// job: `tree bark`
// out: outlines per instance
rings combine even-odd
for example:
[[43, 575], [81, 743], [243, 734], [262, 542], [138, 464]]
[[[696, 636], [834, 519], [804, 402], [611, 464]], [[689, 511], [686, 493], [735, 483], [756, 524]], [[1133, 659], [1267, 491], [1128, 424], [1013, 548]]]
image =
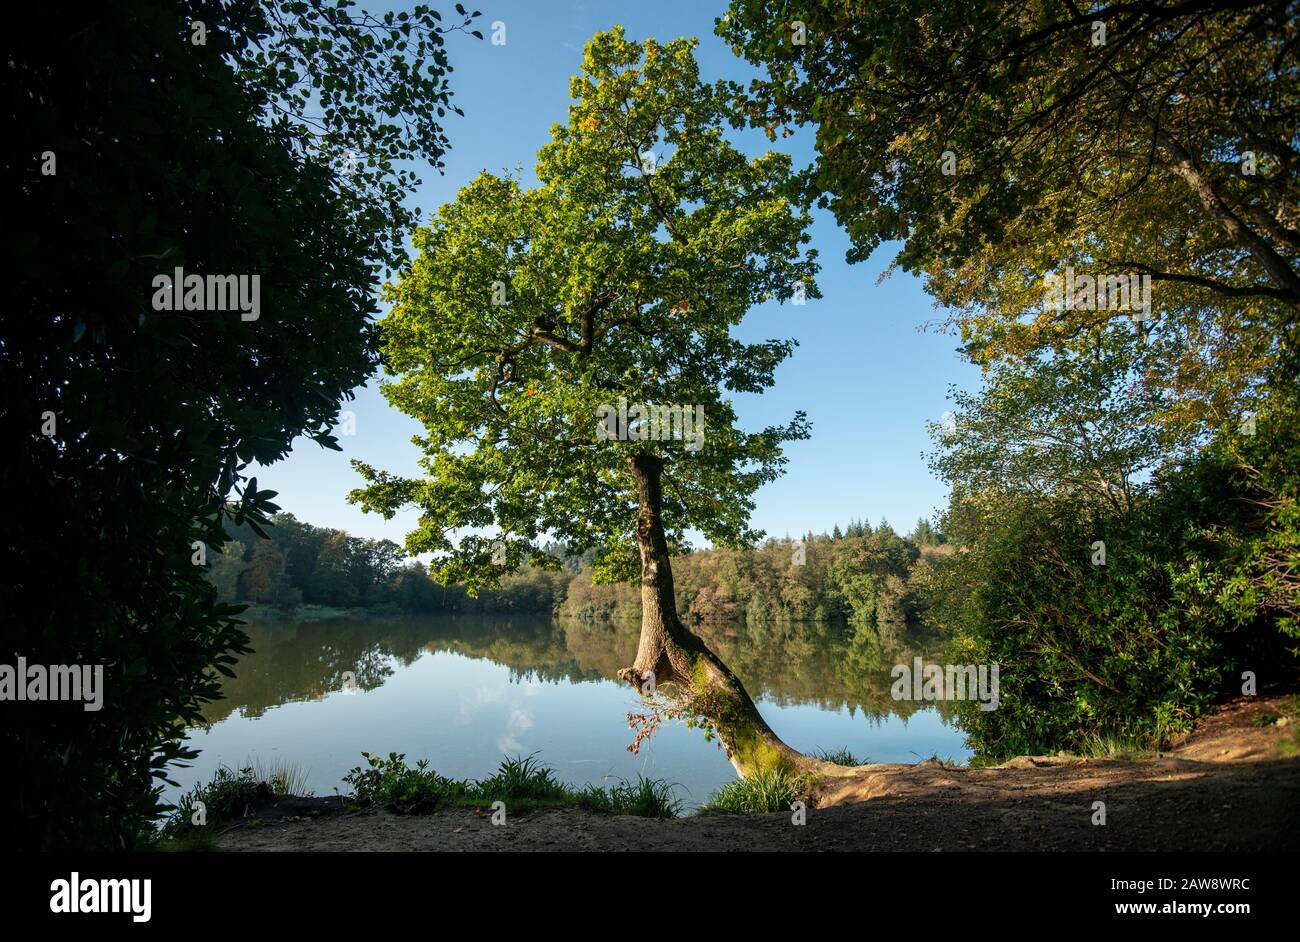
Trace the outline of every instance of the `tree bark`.
[[1216, 220], [1224, 231], [1256, 259], [1278, 288], [1286, 294], [1292, 307], [1300, 307], [1300, 276], [1283, 256], [1238, 217], [1215, 189], [1210, 179], [1197, 166], [1190, 151], [1164, 131], [1157, 129], [1156, 142], [1172, 156], [1171, 169], [1191, 187], [1208, 213]]
[[652, 674], [656, 691], [660, 686], [673, 685], [690, 711], [706, 719], [714, 728], [733, 766], [742, 777], [780, 767], [792, 773], [833, 770], [839, 768], [804, 755], [789, 747], [772, 731], [735, 674], [676, 615], [674, 582], [661, 513], [664, 458], [643, 453], [629, 458], [629, 467], [638, 495], [637, 539], [641, 561], [642, 624], [637, 656], [632, 667], [619, 671], [619, 678], [645, 692]]

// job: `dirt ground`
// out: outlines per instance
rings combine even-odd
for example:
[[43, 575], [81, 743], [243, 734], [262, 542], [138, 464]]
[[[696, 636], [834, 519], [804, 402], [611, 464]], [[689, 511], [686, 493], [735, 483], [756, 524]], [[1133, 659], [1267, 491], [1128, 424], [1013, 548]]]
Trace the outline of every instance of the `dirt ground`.
[[[792, 824], [792, 814], [738, 815], [713, 813], [668, 821], [613, 816], [573, 809], [548, 810], [510, 816], [503, 827], [467, 808], [410, 816], [357, 808], [341, 798], [286, 798], [255, 812], [220, 835], [217, 844], [225, 851], [400, 851], [891, 850], [1091, 850], [1300, 850], [1300, 758], [1282, 756], [1280, 742], [1295, 735], [1294, 727], [1260, 726], [1255, 717], [1278, 714], [1280, 698], [1248, 697], [1227, 704], [1166, 753], [1144, 758], [1089, 759], [1022, 756], [995, 768], [949, 768], [930, 761], [915, 765], [871, 765], [824, 785], [802, 827]], [[1105, 802], [1105, 825], [1093, 825], [1094, 802]]]

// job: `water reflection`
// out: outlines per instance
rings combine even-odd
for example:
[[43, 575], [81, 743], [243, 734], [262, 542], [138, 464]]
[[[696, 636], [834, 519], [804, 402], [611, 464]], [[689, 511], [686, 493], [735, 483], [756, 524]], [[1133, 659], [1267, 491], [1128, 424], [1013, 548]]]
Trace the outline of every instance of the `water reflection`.
[[[183, 787], [208, 777], [218, 764], [239, 765], [250, 755], [261, 761], [286, 760], [306, 768], [316, 793], [331, 793], [362, 752], [405, 751], [409, 758], [426, 757], [443, 774], [472, 778], [490, 773], [503, 752], [535, 752], [573, 783], [653, 774], [682, 784], [691, 804], [734, 775], [724, 757], [693, 730], [666, 728], [639, 758], [627, 754], [626, 712], [638, 706], [633, 691], [612, 681], [617, 670], [633, 661], [639, 625], [625, 622], [553, 622], [536, 617], [445, 616], [436, 618], [256, 624], [249, 628], [255, 653], [242, 660], [223, 687], [225, 699], [209, 705], [204, 714], [211, 728], [192, 732], [193, 745], [205, 751], [193, 767], [173, 773]], [[800, 750], [846, 747], [875, 761], [911, 761], [934, 754], [965, 759], [961, 731], [947, 722], [948, 704], [892, 700], [890, 668], [920, 655], [928, 660], [943, 657], [939, 640], [914, 627], [882, 632], [840, 624], [799, 623], [769, 626], [707, 625], [696, 628], [741, 678], [778, 734]]]

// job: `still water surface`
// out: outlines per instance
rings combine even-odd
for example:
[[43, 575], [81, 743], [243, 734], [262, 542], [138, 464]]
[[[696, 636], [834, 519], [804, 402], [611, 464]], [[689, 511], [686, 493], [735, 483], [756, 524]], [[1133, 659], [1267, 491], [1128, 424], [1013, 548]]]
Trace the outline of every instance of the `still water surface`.
[[[543, 618], [510, 616], [441, 616], [414, 619], [255, 624], [248, 629], [255, 652], [241, 660], [224, 686], [225, 698], [204, 710], [210, 728], [191, 730], [190, 744], [202, 752], [190, 767], [171, 770], [181, 789], [168, 789], [169, 799], [212, 776], [217, 767], [290, 762], [306, 772], [308, 790], [320, 796], [347, 790], [341, 778], [362, 761], [360, 753], [405, 753], [409, 762], [426, 757], [437, 772], [460, 779], [491, 775], [504, 755], [536, 754], [564, 780], [576, 784], [650, 776], [673, 781], [688, 808], [704, 802], [713, 790], [736, 776], [721, 751], [697, 730], [666, 724], [633, 757], [626, 713], [644, 709], [634, 691], [611, 678], [635, 656], [638, 626], [634, 623], [553, 622]], [[913, 654], [941, 657], [941, 649], [912, 629], [879, 634], [870, 628], [802, 623], [769, 627], [723, 626], [697, 629], [740, 677], [777, 734], [801, 752], [845, 748], [873, 762], [915, 762], [933, 755], [965, 762], [964, 734], [932, 704], [894, 701], [890, 695], [890, 667], [910, 663]]]

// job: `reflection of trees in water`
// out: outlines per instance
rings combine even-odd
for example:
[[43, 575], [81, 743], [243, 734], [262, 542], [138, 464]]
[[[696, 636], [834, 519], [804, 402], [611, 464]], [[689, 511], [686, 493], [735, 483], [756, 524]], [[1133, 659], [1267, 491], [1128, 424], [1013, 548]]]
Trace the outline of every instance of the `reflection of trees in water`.
[[[814, 704], [825, 710], [847, 709], [853, 716], [859, 711], [876, 720], [894, 714], [906, 718], [932, 704], [891, 699], [891, 669], [898, 664], [910, 665], [917, 654], [926, 662], [943, 658], [943, 641], [919, 625], [882, 625], [880, 631], [868, 625], [831, 622], [787, 622], [764, 627], [725, 627], [717, 637], [704, 630], [707, 641], [736, 672], [752, 695], [768, 699], [780, 705]], [[948, 704], [939, 704], [941, 713], [948, 716]]]
[[269, 708], [285, 703], [318, 699], [344, 688], [345, 673], [351, 671], [360, 690], [379, 688], [398, 666], [408, 666], [426, 652], [446, 651], [477, 659], [486, 659], [509, 667], [512, 683], [532, 679], [554, 682], [599, 680], [602, 674], [578, 663], [565, 649], [563, 632], [553, 629], [548, 620], [540, 617], [505, 618], [498, 616], [441, 616], [437, 617], [351, 620], [346, 619], [307, 623], [263, 623], [250, 625], [247, 630], [255, 653], [234, 666], [236, 677], [223, 680], [224, 699], [207, 705], [203, 716], [215, 723], [240, 708], [247, 716], [260, 716]]
[[[541, 617], [439, 616], [408, 619], [256, 624], [248, 629], [255, 653], [235, 666], [236, 677], [223, 682], [224, 699], [208, 705], [203, 714], [210, 723], [224, 719], [237, 709], [252, 717], [283, 703], [318, 699], [344, 688], [345, 672], [351, 671], [360, 690], [379, 688], [399, 665], [410, 665], [424, 653], [448, 652], [507, 666], [511, 682], [577, 683], [611, 679], [636, 651], [639, 627], [635, 621], [549, 621]], [[771, 625], [704, 624], [696, 628], [753, 693], [781, 705], [814, 704], [826, 710], [846, 709], [878, 719], [893, 713], [905, 717], [931, 704], [892, 700], [890, 669], [920, 654], [927, 662], [942, 658], [943, 641], [916, 625], [871, 627], [821, 622], [785, 622]], [[949, 715], [948, 704], [938, 704], [943, 715]]]
[[461, 619], [465, 632], [454, 638], [437, 638], [424, 646], [429, 652], [446, 651], [477, 659], [488, 659], [509, 669], [511, 682], [539, 681], [558, 683], [596, 682], [611, 675], [585, 665], [566, 648], [564, 632], [547, 620], [530, 618], [506, 621], [486, 616], [481, 619], [481, 624], [464, 624], [470, 619]]

